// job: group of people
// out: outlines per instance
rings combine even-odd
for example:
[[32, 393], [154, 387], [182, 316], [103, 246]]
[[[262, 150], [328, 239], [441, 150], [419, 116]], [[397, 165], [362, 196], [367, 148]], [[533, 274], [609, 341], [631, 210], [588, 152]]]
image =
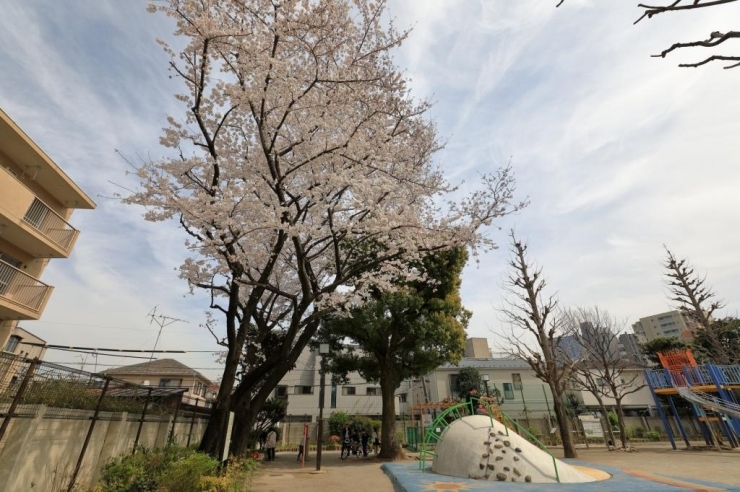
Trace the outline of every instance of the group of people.
[[380, 451], [380, 441], [377, 433], [374, 428], [369, 432], [365, 429], [359, 431], [351, 426], [350, 423], [345, 423], [342, 433], [342, 447], [340, 455], [342, 459], [352, 454], [358, 457], [362, 456], [367, 457], [369, 453], [369, 448], [371, 440], [373, 452], [377, 455]]

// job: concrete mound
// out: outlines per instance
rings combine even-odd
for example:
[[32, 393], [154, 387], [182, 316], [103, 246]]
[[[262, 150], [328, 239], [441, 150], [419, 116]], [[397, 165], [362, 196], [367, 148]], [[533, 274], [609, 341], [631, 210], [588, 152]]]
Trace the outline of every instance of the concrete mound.
[[[432, 470], [438, 474], [457, 477], [512, 482], [552, 483], [558, 482], [552, 457], [510, 429], [507, 437], [505, 425], [484, 415], [475, 415], [461, 418], [452, 423], [444, 430], [436, 447], [436, 456], [433, 462]], [[556, 460], [560, 483], [579, 483], [596, 481], [593, 478], [579, 471], [562, 461]]]

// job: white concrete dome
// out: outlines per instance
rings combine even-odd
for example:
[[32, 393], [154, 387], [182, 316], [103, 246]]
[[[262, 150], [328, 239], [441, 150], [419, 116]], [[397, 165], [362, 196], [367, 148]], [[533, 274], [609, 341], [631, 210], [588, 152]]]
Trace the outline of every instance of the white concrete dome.
[[[484, 415], [476, 415], [461, 418], [453, 422], [444, 430], [436, 447], [436, 456], [433, 462], [432, 470], [439, 474], [455, 477], [514, 482], [553, 483], [557, 482], [553, 460], [551, 456], [510, 429], [507, 437], [505, 425]], [[578, 483], [595, 481], [594, 479], [560, 460], [556, 460], [558, 474], [561, 483]]]

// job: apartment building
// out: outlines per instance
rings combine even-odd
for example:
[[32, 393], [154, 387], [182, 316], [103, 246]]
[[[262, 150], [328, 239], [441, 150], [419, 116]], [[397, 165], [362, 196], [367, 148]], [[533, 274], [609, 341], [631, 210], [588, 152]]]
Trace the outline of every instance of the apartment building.
[[75, 209], [93, 209], [96, 205], [27, 134], [0, 109], [0, 347], [6, 346], [13, 331], [20, 320], [36, 320], [40, 318], [53, 290], [53, 286], [43, 283], [41, 276], [50, 259], [69, 257], [80, 232], [68, 222]]
[[632, 325], [633, 330], [640, 342], [650, 341], [660, 337], [676, 337], [688, 342], [693, 339], [697, 323], [693, 323], [687, 320], [679, 311], [675, 310], [640, 318], [640, 320]]
[[[295, 368], [286, 374], [275, 389], [272, 396], [276, 398], [285, 398], [288, 402], [286, 422], [317, 422], [319, 413], [320, 366], [321, 357], [319, 353], [306, 348], [301, 354], [296, 362]], [[354, 415], [361, 415], [371, 418], [380, 418], [382, 414], [382, 398], [379, 384], [366, 382], [357, 372], [348, 374], [348, 384], [333, 384], [331, 373], [327, 373], [325, 379], [324, 418], [328, 418], [331, 413], [339, 411]]]

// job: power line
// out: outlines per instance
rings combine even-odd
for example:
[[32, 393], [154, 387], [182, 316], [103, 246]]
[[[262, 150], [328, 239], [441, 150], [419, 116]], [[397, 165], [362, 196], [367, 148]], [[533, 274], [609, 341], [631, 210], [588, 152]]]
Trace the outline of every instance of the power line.
[[[48, 349], [57, 350], [82, 351], [91, 352], [106, 352], [129, 353], [143, 353], [150, 354], [157, 353], [166, 354], [171, 353], [176, 354], [199, 353], [215, 353], [219, 351], [211, 350], [158, 350], [136, 349], [105, 348], [93, 347], [68, 346], [43, 343], [23, 342], [24, 345], [40, 347]], [[103, 355], [111, 355], [109, 354], [100, 354]]]
[[[70, 326], [74, 326], [109, 329], [133, 331], [142, 331], [151, 332], [151, 329], [141, 328], [136, 328], [113, 326], [108, 325], [88, 324], [75, 323], [61, 322], [57, 322], [42, 320], [37, 320], [33, 323], [63, 325]], [[198, 331], [192, 330], [194, 331], [170, 331], [167, 333], [190, 334], [207, 334], [206, 330]]]

